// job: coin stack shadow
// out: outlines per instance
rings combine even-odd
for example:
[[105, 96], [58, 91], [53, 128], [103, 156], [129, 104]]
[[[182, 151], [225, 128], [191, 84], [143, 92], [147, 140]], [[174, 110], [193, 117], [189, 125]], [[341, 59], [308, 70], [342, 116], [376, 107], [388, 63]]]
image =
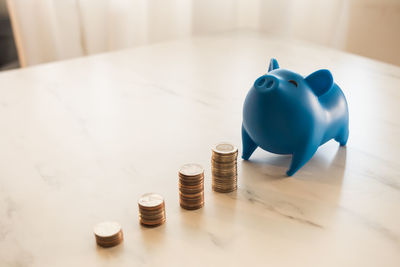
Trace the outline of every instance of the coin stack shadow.
[[118, 223], [114, 222], [103, 222], [95, 226], [94, 231], [96, 242], [99, 246], [104, 247], [111, 247], [115, 246], [119, 244], [123, 241], [123, 235], [121, 226]]
[[237, 189], [237, 161], [238, 149], [233, 145], [229, 143], [218, 143], [212, 147], [212, 157], [211, 161], [212, 165], [212, 187], [214, 191], [222, 193], [226, 193], [234, 191]]
[[204, 205], [204, 170], [202, 166], [198, 164], [186, 164], [181, 167], [179, 174], [179, 186], [180, 206], [185, 209], [190, 210], [194, 210], [202, 208]]
[[142, 225], [150, 227], [154, 227], [158, 226], [162, 224], [166, 221], [165, 208], [165, 204], [164, 199], [160, 195], [152, 193], [147, 193], [142, 196], [138, 201], [139, 213], [139, 220]]

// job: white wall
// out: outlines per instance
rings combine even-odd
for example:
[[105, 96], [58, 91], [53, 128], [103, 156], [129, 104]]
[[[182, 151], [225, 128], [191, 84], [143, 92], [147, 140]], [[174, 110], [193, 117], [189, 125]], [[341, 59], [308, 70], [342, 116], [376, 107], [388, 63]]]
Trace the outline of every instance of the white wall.
[[347, 51], [355, 53], [391, 63], [393, 64], [400, 65], [400, 0], [352, 0], [349, 5], [349, 14], [348, 19], [346, 39], [342, 48]]
[[400, 0], [294, 0], [264, 1], [260, 0], [260, 9], [263, 15], [260, 15], [260, 27], [261, 31], [281, 36], [287, 38], [299, 39], [313, 42], [395, 64], [400, 65]]
[[191, 0], [8, 0], [9, 7], [22, 66], [96, 53], [201, 34], [243, 29], [251, 29], [289, 39], [300, 39], [336, 48], [400, 65], [400, 0]]

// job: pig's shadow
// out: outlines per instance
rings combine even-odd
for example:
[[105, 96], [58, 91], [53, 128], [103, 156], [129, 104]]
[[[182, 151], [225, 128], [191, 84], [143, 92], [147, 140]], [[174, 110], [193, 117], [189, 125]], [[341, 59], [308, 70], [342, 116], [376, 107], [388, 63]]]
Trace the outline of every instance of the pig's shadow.
[[317, 152], [310, 161], [305, 164], [298, 172], [291, 177], [286, 176], [286, 172], [290, 165], [292, 157], [291, 155], [278, 155], [266, 152], [261, 150], [248, 161], [242, 159], [241, 170], [242, 179], [248, 182], [252, 179], [260, 176], [264, 179], [268, 180], [285, 179], [292, 178], [311, 181], [316, 179], [320, 182], [333, 184], [337, 185], [341, 185], [344, 175], [346, 164], [346, 160], [347, 154], [346, 147], [339, 147], [335, 141], [319, 148]]

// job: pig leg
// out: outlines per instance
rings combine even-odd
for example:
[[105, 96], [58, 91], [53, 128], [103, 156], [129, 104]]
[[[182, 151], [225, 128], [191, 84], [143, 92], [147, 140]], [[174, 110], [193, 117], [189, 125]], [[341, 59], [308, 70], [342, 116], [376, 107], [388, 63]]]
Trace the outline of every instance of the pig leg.
[[347, 125], [342, 131], [340, 131], [339, 135], [335, 137], [335, 141], [337, 141], [340, 145], [341, 146], [345, 146], [347, 142], [349, 134], [349, 130]]
[[315, 142], [309, 142], [307, 145], [294, 152], [292, 158], [291, 164], [289, 170], [288, 170], [286, 175], [291, 176], [297, 172], [300, 168], [310, 160], [315, 153], [318, 148], [318, 144], [315, 144]]
[[243, 143], [242, 157], [243, 159], [248, 160], [257, 147], [258, 147], [250, 137], [247, 132], [242, 125], [242, 145]]

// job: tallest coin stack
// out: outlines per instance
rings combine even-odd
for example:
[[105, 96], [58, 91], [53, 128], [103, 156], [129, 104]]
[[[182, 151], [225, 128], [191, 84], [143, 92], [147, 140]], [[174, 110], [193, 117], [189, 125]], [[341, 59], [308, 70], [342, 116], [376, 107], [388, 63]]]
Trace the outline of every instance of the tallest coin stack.
[[222, 193], [226, 193], [234, 191], [237, 189], [237, 162], [238, 148], [231, 144], [223, 142], [217, 144], [212, 147], [212, 157], [211, 161], [212, 165], [212, 187], [214, 191]]

